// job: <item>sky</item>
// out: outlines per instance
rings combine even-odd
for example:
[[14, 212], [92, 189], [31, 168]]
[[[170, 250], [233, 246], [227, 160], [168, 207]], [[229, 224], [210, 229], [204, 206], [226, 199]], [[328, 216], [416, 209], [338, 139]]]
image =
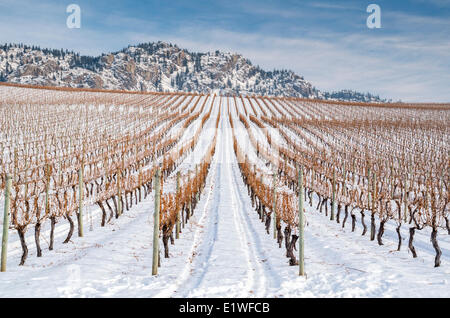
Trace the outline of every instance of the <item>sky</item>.
[[[81, 0], [58, 1], [52, 0], [0, 0], [0, 43], [21, 43], [50, 48], [63, 48], [90, 55], [113, 52], [133, 44], [156, 41], [170, 42], [191, 51], [202, 52], [219, 50], [241, 54], [266, 70], [279, 69], [289, 69], [304, 77], [320, 90], [329, 91], [348, 89], [372, 93], [384, 98], [409, 102], [450, 102], [450, 0], [377, 0], [367, 1], [345, 0], [340, 1], [248, 0], [235, 1], [225, 0], [161, 0], [135, 1], [97, 0], [93, 1]], [[68, 14], [65, 9], [72, 3], [81, 6], [81, 29], [69, 29], [66, 25]], [[366, 10], [369, 4], [378, 4], [381, 10], [381, 29], [371, 29], [367, 27], [366, 21], [370, 14]]]

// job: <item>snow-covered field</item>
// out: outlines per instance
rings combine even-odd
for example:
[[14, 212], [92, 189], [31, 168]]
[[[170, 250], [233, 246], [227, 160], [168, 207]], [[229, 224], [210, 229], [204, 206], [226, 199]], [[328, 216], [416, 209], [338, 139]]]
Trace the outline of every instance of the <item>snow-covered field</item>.
[[[361, 236], [359, 218], [355, 233], [330, 220], [306, 202], [305, 257], [306, 277], [298, 277], [298, 267], [288, 265], [284, 247], [280, 250], [272, 234], [268, 235], [251, 204], [233, 149], [233, 142], [227, 110], [223, 102], [216, 149], [209, 173], [205, 189], [192, 218], [170, 249], [170, 259], [162, 258], [158, 276], [152, 276], [153, 194], [105, 227], [100, 227], [101, 211], [96, 207], [89, 207], [85, 217], [87, 227], [83, 238], [73, 237], [69, 244], [62, 244], [69, 226], [64, 219], [57, 226], [54, 251], [48, 251], [48, 221], [42, 231], [43, 258], [36, 258], [31, 229], [28, 234], [30, 254], [25, 266], [17, 266], [22, 252], [16, 232], [11, 231], [8, 249], [8, 271], [0, 274], [0, 297], [450, 297], [450, 236], [443, 231], [439, 232], [439, 243], [443, 253], [441, 267], [433, 268], [434, 251], [429, 241], [430, 233], [427, 229], [417, 232], [415, 240], [418, 258], [413, 259], [407, 248], [407, 227], [402, 228], [404, 240], [402, 250], [397, 252], [397, 235], [393, 224], [387, 223], [383, 247], [370, 240], [368, 236]], [[195, 161], [202, 157], [212, 138], [211, 133], [203, 133], [196, 147], [176, 169], [182, 170], [193, 169]], [[217, 99], [204, 131], [210, 132], [214, 129], [219, 103]], [[174, 177], [164, 187], [173, 187]], [[193, 135], [196, 126], [185, 133]]]

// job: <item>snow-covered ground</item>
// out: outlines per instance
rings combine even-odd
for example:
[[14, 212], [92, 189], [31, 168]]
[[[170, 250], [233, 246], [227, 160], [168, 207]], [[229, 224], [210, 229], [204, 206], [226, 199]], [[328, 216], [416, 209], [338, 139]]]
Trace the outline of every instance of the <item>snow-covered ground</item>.
[[[306, 204], [307, 223], [305, 242], [305, 261], [307, 277], [298, 277], [298, 267], [289, 267], [284, 248], [280, 249], [272, 235], [267, 235], [264, 227], [251, 205], [233, 150], [231, 130], [224, 102], [219, 127], [216, 152], [212, 162], [204, 192], [192, 218], [170, 249], [170, 259], [162, 259], [158, 276], [152, 276], [153, 194], [104, 228], [100, 227], [100, 211], [92, 206], [86, 216], [88, 224], [92, 224], [92, 231], [87, 230], [83, 238], [73, 237], [71, 243], [61, 244], [69, 226], [62, 221], [57, 227], [54, 251], [49, 251], [44, 237], [48, 237], [47, 228], [42, 231], [43, 258], [36, 258], [30, 230], [30, 254], [25, 266], [18, 267], [21, 251], [16, 233], [11, 232], [8, 256], [8, 271], [0, 274], [0, 297], [450, 297], [450, 236], [440, 231], [439, 241], [443, 254], [441, 268], [432, 268], [434, 255], [427, 230], [416, 233], [415, 244], [419, 257], [414, 260], [408, 252], [405, 239], [401, 252], [396, 251], [396, 234], [392, 224], [387, 226], [383, 247], [369, 240], [368, 236], [362, 236], [358, 221], [356, 233], [351, 233], [349, 223], [345, 229]], [[203, 133], [193, 153], [187, 156], [178, 169], [192, 169], [193, 158], [199, 158], [211, 141], [212, 135]], [[214, 127], [220, 100], [216, 99], [212, 114], [205, 126], [205, 131], [211, 132]], [[406, 227], [401, 234], [406, 238]], [[196, 130], [194, 125], [189, 134]]]

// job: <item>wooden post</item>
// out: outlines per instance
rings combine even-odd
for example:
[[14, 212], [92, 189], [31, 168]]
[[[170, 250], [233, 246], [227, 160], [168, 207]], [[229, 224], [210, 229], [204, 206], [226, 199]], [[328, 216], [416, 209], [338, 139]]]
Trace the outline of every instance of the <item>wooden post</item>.
[[[118, 214], [120, 217], [123, 213], [123, 204], [121, 194], [122, 189], [121, 188], [122, 177], [122, 173], [125, 168], [124, 159], [125, 161], [125, 153], [126, 149], [125, 148], [125, 144], [123, 144], [122, 147], [122, 154], [121, 167], [118, 172], [117, 179], [118, 202]], [[125, 201], [126, 199], [126, 193], [125, 195]]]
[[[180, 208], [177, 212], [176, 229], [176, 239], [179, 239], [180, 230], [181, 228], [180, 219], [181, 206]], [[179, 200], [178, 196], [180, 192], [180, 173], [178, 170], [177, 175], [176, 188], [177, 200]]]
[[[262, 210], [261, 221], [264, 222], [265, 222], [265, 215], [264, 210]], [[260, 180], [260, 184], [263, 185], [263, 177], [261, 173]]]
[[[200, 192], [201, 191], [197, 192], [196, 197], [196, 204], [198, 204], [200, 197]], [[198, 175], [198, 164], [196, 164], [196, 178]]]
[[[27, 147], [27, 153], [25, 157], [25, 171], [27, 171], [28, 167], [27, 157], [29, 156], [29, 152]], [[26, 183], [24, 189], [24, 196], [27, 197], [28, 189], [28, 183]]]
[[51, 165], [47, 164], [46, 169], [46, 175], [47, 173], [46, 180], [45, 198], [45, 211], [46, 217], [49, 213], [49, 197], [50, 179], [50, 166]]
[[123, 209], [121, 197], [121, 177], [122, 172], [121, 169], [118, 169], [117, 174], [117, 187], [118, 205], [118, 216], [121, 216], [123, 211]]
[[354, 178], [355, 172], [355, 157], [353, 157], [352, 164], [352, 175]]
[[371, 171], [369, 166], [367, 169], [367, 175], [368, 191], [368, 210], [370, 210], [371, 193], [370, 179]]
[[273, 225], [274, 223], [273, 227], [274, 231], [273, 230], [274, 239], [278, 238], [277, 237], [277, 224], [276, 205], [276, 195], [277, 195], [276, 191], [276, 187], [277, 175], [275, 171], [274, 170], [273, 177]]
[[143, 201], [142, 200], [141, 192], [142, 184], [142, 170], [140, 165], [139, 163], [139, 167], [138, 182], [139, 202]]
[[375, 172], [373, 174], [372, 182], [373, 180], [372, 191], [372, 211], [373, 215], [376, 211], [377, 207], [377, 176]]
[[10, 217], [10, 195], [11, 191], [12, 177], [7, 173], [6, 178], [5, 197], [4, 208], [3, 232], [2, 239], [1, 262], [1, 272], [6, 272], [7, 258], [7, 249], [9, 229]]
[[333, 172], [332, 187], [332, 200], [331, 207], [330, 220], [333, 221], [335, 217], [336, 201], [336, 175], [335, 168], [333, 168]]
[[409, 176], [408, 174], [405, 178], [404, 187], [404, 221], [406, 224], [407, 220], [408, 214], [407, 215], [408, 205], [408, 176]]
[[78, 222], [78, 233], [79, 237], [83, 237], [83, 204], [84, 194], [83, 175], [83, 163], [78, 171], [79, 183], [79, 203]]
[[347, 194], [347, 189], [346, 185], [347, 181], [347, 173], [351, 172], [346, 170], [346, 165], [344, 161], [343, 170], [343, 175], [342, 192], [341, 192], [345, 197]]
[[[182, 214], [182, 215], [182, 228], [184, 229], [187, 222], [186, 218], [187, 216], [188, 215]], [[189, 186], [190, 182], [190, 173], [188, 170], [188, 178], [187, 183]], [[186, 205], [188, 204], [190, 203], [186, 203]]]
[[16, 179], [18, 172], [18, 152], [17, 148], [14, 148], [14, 169], [13, 180], [17, 180]]
[[299, 218], [298, 222], [299, 238], [299, 276], [305, 276], [304, 267], [304, 206], [304, 199], [303, 194], [304, 196], [303, 173], [303, 168], [301, 165], [298, 172], [299, 201]]
[[343, 178], [344, 182], [346, 179], [347, 174], [346, 167], [346, 162], [344, 161], [342, 170]]
[[390, 170], [390, 185], [391, 199], [393, 199], [394, 195], [394, 186], [395, 180], [394, 182], [393, 167], [391, 163]]
[[158, 167], [156, 171], [155, 178], [155, 196], [154, 219], [153, 252], [152, 275], [158, 275], [159, 251], [159, 241], [160, 219], [160, 189], [161, 185], [160, 178], [160, 168]]
[[[193, 214], [193, 199], [192, 192], [189, 199], [189, 215], [188, 213], [189, 218], [190, 220], [190, 218]], [[189, 179], [190, 181], [190, 177], [191, 171], [188, 171]], [[186, 224], [187, 224], [188, 219], [185, 220]], [[195, 180], [195, 174], [193, 179]]]

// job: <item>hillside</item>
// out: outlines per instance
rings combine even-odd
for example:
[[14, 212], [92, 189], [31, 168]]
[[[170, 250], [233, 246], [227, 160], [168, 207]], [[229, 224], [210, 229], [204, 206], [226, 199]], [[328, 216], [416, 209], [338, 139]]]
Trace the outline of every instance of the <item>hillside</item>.
[[177, 91], [206, 93], [219, 92], [224, 95], [255, 95], [282, 96], [369, 102], [379, 102], [386, 101], [368, 93], [364, 94], [348, 90], [330, 93], [320, 91], [302, 77], [289, 70], [276, 70], [268, 72], [253, 64], [241, 55], [221, 52], [193, 53], [168, 43], [158, 42], [130, 46], [120, 51], [95, 57], [85, 56], [65, 50], [52, 50], [18, 44], [11, 44], [0, 46], [0, 81], [6, 82], [52, 86], [130, 90], [135, 91], [158, 91], [173, 92]]

